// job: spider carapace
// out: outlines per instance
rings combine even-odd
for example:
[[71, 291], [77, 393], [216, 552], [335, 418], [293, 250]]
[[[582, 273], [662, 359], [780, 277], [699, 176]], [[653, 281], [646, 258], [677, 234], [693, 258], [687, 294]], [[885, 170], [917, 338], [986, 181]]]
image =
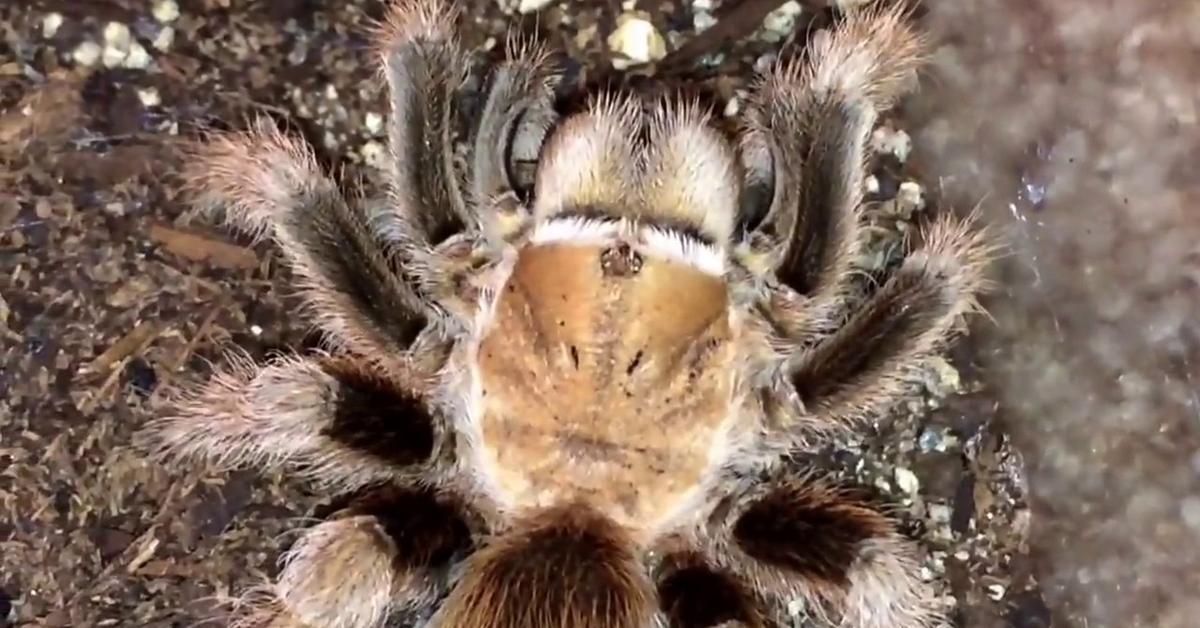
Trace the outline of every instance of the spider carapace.
[[718, 459], [713, 450], [730, 409], [735, 373], [728, 290], [722, 277], [667, 256], [642, 242], [613, 239], [583, 246], [569, 241], [545, 242], [523, 250], [498, 298], [492, 330], [482, 339], [479, 358], [483, 396], [482, 426], [486, 460], [492, 465], [500, 493], [515, 504], [544, 506], [573, 501], [593, 503], [634, 529], [653, 529], [696, 492], [711, 462]]

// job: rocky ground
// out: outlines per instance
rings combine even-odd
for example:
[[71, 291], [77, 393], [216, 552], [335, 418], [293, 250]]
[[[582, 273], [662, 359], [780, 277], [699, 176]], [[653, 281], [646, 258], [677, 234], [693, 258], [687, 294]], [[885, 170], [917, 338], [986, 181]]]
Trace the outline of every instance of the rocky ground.
[[[292, 531], [327, 500], [273, 475], [158, 469], [129, 448], [131, 434], [161, 408], [165, 388], [202, 375], [226, 347], [237, 344], [257, 356], [315, 341], [295, 317], [276, 253], [187, 219], [177, 190], [181, 140], [202, 127], [236, 127], [251, 113], [266, 111], [305, 135], [329, 162], [368, 175], [382, 152], [384, 101], [366, 48], [365, 27], [383, 11], [380, 2], [197, 0], [45, 0], [4, 4], [0, 11], [0, 441], [0, 624], [59, 626], [192, 626], [224, 612], [228, 597], [274, 573], [279, 552], [292, 541]], [[926, 576], [940, 583], [956, 625], [1040, 627], [1050, 622], [1027, 546], [1031, 523], [1021, 457], [997, 422], [997, 402], [981, 372], [979, 354], [969, 343], [931, 367], [924, 388], [873, 436], [836, 457], [846, 471], [891, 498], [927, 551]], [[569, 56], [569, 89], [619, 82], [648, 93], [660, 87], [696, 91], [732, 114], [753, 71], [830, 19], [823, 2], [646, 0], [634, 8], [612, 3], [469, 0], [463, 38], [482, 51], [495, 51], [509, 26], [537, 31]], [[937, 175], [911, 153], [904, 108], [878, 131], [870, 220], [884, 229], [862, 263], [871, 269], [885, 264], [900, 231], [939, 207]], [[649, 23], [658, 39], [647, 39], [639, 23]]]

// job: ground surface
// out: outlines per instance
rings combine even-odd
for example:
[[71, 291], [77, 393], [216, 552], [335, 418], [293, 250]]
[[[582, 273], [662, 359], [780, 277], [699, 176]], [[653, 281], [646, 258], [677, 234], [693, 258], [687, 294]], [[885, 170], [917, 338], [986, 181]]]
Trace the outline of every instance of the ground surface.
[[1004, 266], [1006, 289], [989, 304], [998, 324], [975, 337], [986, 340], [977, 353], [998, 411], [1028, 463], [1034, 549], [1046, 597], [1058, 624], [1091, 628], [1191, 628], [1200, 616], [1200, 246], [1200, 174], [1195, 157], [1200, 145], [1200, 3], [1189, 0], [938, 0], [928, 2], [927, 24], [941, 42], [925, 92], [911, 102], [908, 121], [915, 138], [914, 158], [924, 162], [947, 197], [961, 207], [981, 203], [990, 221], [1011, 233], [1012, 254]]
[[[223, 611], [223, 598], [274, 573], [277, 554], [324, 499], [278, 477], [158, 469], [127, 448], [132, 433], [161, 407], [165, 387], [199, 376], [232, 343], [257, 355], [310, 342], [269, 247], [252, 248], [202, 223], [186, 223], [177, 193], [178, 141], [200, 125], [238, 126], [246, 114], [267, 110], [307, 136], [330, 163], [369, 172], [382, 138], [374, 115], [386, 111], [362, 36], [369, 20], [382, 12], [379, 2], [179, 0], [177, 17], [152, 0], [49, 0], [4, 4], [0, 11], [0, 495], [0, 617], [22, 626], [188, 626]], [[909, 213], [892, 199], [910, 174], [935, 191], [983, 205], [994, 222], [1023, 226], [993, 326], [932, 369], [925, 389], [871, 440], [841, 452], [838, 462], [894, 499], [929, 553], [929, 575], [943, 584], [957, 623], [964, 626], [1046, 626], [1052, 612], [1060, 625], [1185, 626], [1193, 585], [1200, 506], [1192, 502], [1198, 475], [1194, 390], [1189, 380], [1200, 342], [1185, 321], [1196, 319], [1196, 215], [1180, 211], [1196, 188], [1147, 175], [1122, 147], [1143, 135], [1195, 132], [1195, 93], [1170, 89], [1196, 80], [1182, 71], [1152, 85], [1138, 64], [1140, 46], [1185, 59], [1200, 37], [1167, 26], [1200, 22], [1193, 9], [1125, 10], [1110, 1], [1089, 21], [1063, 8], [1076, 2], [929, 1], [926, 19], [946, 40], [936, 59], [938, 79], [899, 116], [917, 140], [913, 157], [882, 159], [872, 218], [893, 234]], [[744, 0], [735, 14], [701, 1], [641, 3], [673, 51], [657, 72], [669, 82], [728, 102], [789, 30], [780, 13], [767, 20], [778, 32], [754, 31], [754, 18], [779, 3]], [[471, 0], [465, 34], [468, 45], [493, 48], [510, 22], [540, 31], [573, 58], [571, 83], [592, 84], [612, 78], [606, 40], [622, 10], [618, 3], [551, 3], [536, 17], [506, 16], [494, 0]], [[1032, 512], [1025, 504], [1023, 465], [1000, 423], [1011, 426], [1034, 471]], [[1172, 172], [1191, 143], [1163, 143], [1157, 172]], [[1129, 289], [1140, 280], [1107, 254], [1112, 249], [1151, 272], [1146, 291]], [[1094, 57], [1109, 58], [1128, 89], [1114, 92], [1099, 76]], [[1152, 199], [1136, 224], [1122, 199]], [[820, 26], [826, 15], [806, 10], [793, 27]], [[1055, 583], [1044, 604], [1036, 573]], [[1027, 538], [1032, 528], [1037, 561], [1030, 561]], [[1161, 237], [1170, 229], [1183, 234], [1183, 244]], [[1175, 256], [1156, 267], [1155, 252]], [[1140, 103], [1149, 113], [1124, 113]]]

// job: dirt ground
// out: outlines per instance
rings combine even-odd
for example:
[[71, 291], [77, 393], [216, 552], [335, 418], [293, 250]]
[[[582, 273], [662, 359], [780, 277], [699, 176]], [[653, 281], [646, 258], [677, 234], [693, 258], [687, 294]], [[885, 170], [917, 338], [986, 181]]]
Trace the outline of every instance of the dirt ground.
[[[167, 387], [202, 376], [227, 346], [237, 345], [257, 356], [316, 342], [294, 310], [276, 254], [188, 218], [176, 188], [181, 142], [201, 127], [238, 127], [251, 113], [266, 112], [307, 136], [329, 164], [367, 175], [385, 137], [374, 121], [387, 110], [366, 47], [365, 28], [383, 12], [380, 2], [201, 0], [19, 0], [0, 7], [0, 458], [0, 626], [217, 626], [230, 596], [271, 576], [296, 527], [334, 496], [312, 494], [281, 477], [156, 467], [129, 446], [131, 435], [161, 408]], [[947, 364], [935, 365], [924, 389], [872, 438], [834, 453], [838, 465], [899, 503], [910, 530], [928, 550], [927, 576], [942, 583], [956, 625], [1032, 627], [1049, 625], [1025, 545], [1029, 522], [1020, 457], [991, 422], [992, 409], [974, 382], [971, 348], [964, 344]], [[474, 48], [500, 50], [508, 25], [537, 30], [570, 57], [568, 88], [622, 81], [648, 93], [655, 84], [699, 92], [725, 106], [784, 41], [828, 21], [829, 13], [810, 1], [793, 25], [755, 28], [778, 1], [744, 0], [736, 14], [706, 2], [643, 1], [639, 6], [666, 37], [670, 55], [653, 69], [625, 76], [613, 72], [606, 40], [624, 9], [615, 1], [549, 5], [535, 16], [506, 15], [496, 0], [469, 0], [463, 39]], [[901, 179], [919, 174], [921, 165], [879, 159], [878, 220], [893, 230], [910, 217], [885, 216]]]

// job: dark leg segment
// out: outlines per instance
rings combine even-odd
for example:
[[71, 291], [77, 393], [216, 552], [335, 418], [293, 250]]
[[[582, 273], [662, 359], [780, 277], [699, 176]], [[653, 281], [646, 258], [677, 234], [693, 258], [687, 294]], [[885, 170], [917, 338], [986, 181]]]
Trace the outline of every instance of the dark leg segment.
[[722, 565], [742, 581], [756, 583], [756, 588], [779, 612], [799, 602], [805, 613], [836, 626], [860, 628], [925, 628], [940, 617], [931, 588], [919, 578], [915, 546], [899, 534], [892, 522], [855, 493], [809, 476], [777, 479], [755, 488], [751, 493], [737, 497], [725, 520], [717, 522], [715, 534], [720, 546], [714, 554], [727, 564]]
[[426, 618], [447, 587], [449, 566], [472, 548], [472, 540], [461, 510], [426, 490], [389, 488], [367, 494], [334, 517], [309, 529], [284, 557], [284, 567], [275, 585], [254, 594], [242, 608], [236, 625], [281, 628], [380, 628], [391, 618]]
[[381, 481], [416, 477], [428, 471], [443, 439], [443, 424], [427, 408], [420, 386], [399, 380], [346, 359], [281, 357], [259, 368], [247, 358], [233, 358], [225, 369], [216, 373], [207, 384], [176, 401], [172, 413], [151, 423], [141, 437], [147, 445], [163, 457], [203, 459], [222, 467], [256, 466], [264, 469], [287, 468], [319, 484], [338, 489], [352, 489]]

